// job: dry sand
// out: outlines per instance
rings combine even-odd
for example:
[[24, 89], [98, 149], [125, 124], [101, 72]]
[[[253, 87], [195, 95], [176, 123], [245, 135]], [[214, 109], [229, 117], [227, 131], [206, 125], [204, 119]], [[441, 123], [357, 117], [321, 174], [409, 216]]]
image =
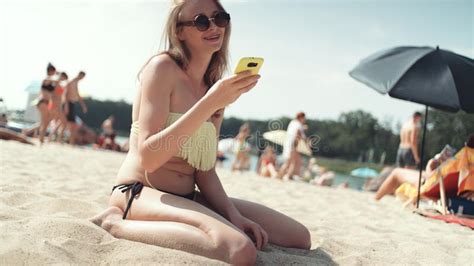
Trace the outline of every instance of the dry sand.
[[[0, 264], [81, 264], [154, 263], [179, 265], [184, 264], [222, 264], [217, 261], [175, 250], [114, 238], [105, 231], [86, 220], [105, 208], [115, 174], [125, 156], [117, 153], [70, 147], [66, 145], [48, 144], [42, 147], [25, 145], [15, 142], [0, 141]], [[424, 218], [401, 208], [401, 204], [391, 197], [387, 197], [379, 203], [372, 202], [372, 194], [355, 191], [312, 186], [301, 183], [286, 183], [257, 177], [252, 173], [233, 173], [219, 168], [222, 183], [230, 196], [252, 200], [276, 209], [298, 220], [307, 226], [311, 232], [312, 248], [308, 251], [282, 248], [270, 245], [258, 253], [257, 264], [272, 265], [300, 264], [321, 265], [375, 265], [398, 264], [447, 265], [474, 265], [474, 235], [472, 230], [461, 226]]]

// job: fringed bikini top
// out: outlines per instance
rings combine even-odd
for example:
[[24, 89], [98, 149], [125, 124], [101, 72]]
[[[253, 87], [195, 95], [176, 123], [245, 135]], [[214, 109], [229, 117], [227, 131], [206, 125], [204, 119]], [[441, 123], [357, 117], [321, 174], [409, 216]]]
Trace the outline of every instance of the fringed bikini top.
[[[204, 171], [210, 170], [214, 165], [216, 160], [217, 146], [217, 135], [215, 125], [211, 122], [204, 122], [194, 134], [183, 144], [181, 146], [178, 156], [185, 160], [193, 167], [199, 170]], [[182, 113], [174, 113], [170, 112], [165, 126], [168, 127], [182, 116]], [[131, 124], [131, 133], [137, 135], [139, 132], [139, 124], [137, 120]]]

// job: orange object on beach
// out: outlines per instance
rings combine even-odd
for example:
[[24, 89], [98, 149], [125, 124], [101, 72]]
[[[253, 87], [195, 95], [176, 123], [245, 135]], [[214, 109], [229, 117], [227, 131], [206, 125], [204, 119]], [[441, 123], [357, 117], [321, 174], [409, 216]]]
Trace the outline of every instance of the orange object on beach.
[[437, 199], [440, 197], [439, 182], [442, 176], [445, 190], [447, 196], [455, 195], [459, 195], [466, 191], [474, 191], [474, 149], [467, 147], [465, 147], [456, 154], [454, 158], [450, 159], [440, 166], [432, 176], [427, 181], [422, 187], [422, 195], [425, 197]]
[[472, 148], [465, 147], [461, 152], [464, 150], [463, 154], [461, 154], [460, 162], [459, 181], [460, 179], [458, 191], [458, 195], [466, 191], [474, 191], [474, 149]]
[[[474, 191], [474, 148], [464, 147], [454, 157], [449, 159], [436, 169], [436, 170], [426, 181], [421, 188], [421, 196], [432, 199], [440, 199], [440, 181], [442, 177], [445, 192], [448, 197], [459, 195], [466, 191]], [[417, 197], [417, 191], [415, 187], [408, 183], [404, 183], [399, 187], [395, 193], [398, 196], [402, 198], [410, 198], [412, 199]]]
[[[54, 91], [54, 93], [59, 96], [60, 96], [64, 93], [65, 89], [61, 86], [57, 85]], [[52, 110], [56, 108], [56, 107], [53, 103], [53, 101], [49, 101], [48, 106], [48, 110]]]
[[444, 215], [426, 214], [420, 214], [429, 218], [430, 218], [443, 221], [447, 223], [453, 223], [461, 225], [474, 229], [474, 220], [467, 218], [459, 217], [455, 215]]

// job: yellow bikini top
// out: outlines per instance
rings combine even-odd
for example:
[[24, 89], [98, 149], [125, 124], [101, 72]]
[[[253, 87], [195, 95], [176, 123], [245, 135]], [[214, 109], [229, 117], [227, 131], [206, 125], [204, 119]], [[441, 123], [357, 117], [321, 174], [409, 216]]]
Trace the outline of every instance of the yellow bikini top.
[[[210, 170], [214, 165], [216, 160], [217, 146], [217, 135], [215, 125], [211, 122], [204, 122], [194, 134], [182, 145], [178, 155], [180, 157], [187, 161], [191, 166], [199, 170], [204, 171]], [[166, 127], [168, 127], [182, 116], [182, 113], [174, 113], [170, 112], [167, 120]], [[131, 126], [131, 133], [137, 135], [139, 132], [139, 121], [134, 121]]]

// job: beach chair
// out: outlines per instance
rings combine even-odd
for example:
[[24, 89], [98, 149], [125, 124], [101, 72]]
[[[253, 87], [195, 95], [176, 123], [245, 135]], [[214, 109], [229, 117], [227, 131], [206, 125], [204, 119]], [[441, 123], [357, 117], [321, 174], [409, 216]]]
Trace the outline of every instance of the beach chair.
[[[454, 157], [450, 158], [437, 168], [435, 172], [431, 175], [421, 187], [420, 194], [422, 198], [441, 202], [438, 211], [444, 215], [449, 214], [448, 207], [451, 207], [452, 212], [474, 215], [471, 211], [474, 206], [474, 202], [461, 200], [456, 197], [465, 193], [474, 191], [474, 148], [464, 147]], [[407, 204], [415, 201], [417, 196], [417, 189], [409, 183], [404, 183], [397, 189], [395, 193], [397, 197], [407, 200]]]

